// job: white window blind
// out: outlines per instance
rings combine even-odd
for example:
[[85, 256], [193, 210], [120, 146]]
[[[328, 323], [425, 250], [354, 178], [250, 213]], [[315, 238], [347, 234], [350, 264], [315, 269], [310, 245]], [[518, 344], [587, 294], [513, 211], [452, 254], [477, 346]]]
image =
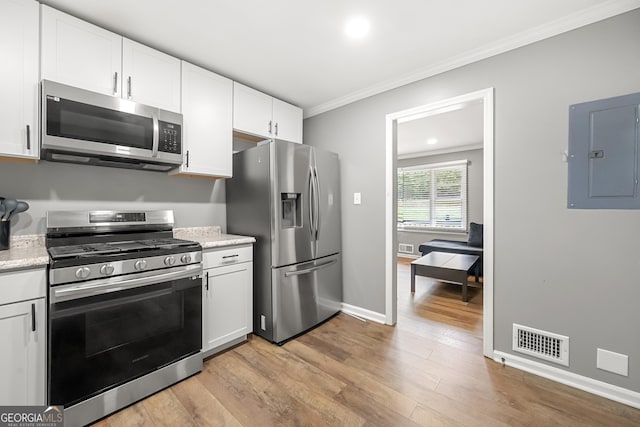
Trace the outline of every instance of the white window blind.
[[407, 229], [447, 229], [459, 231], [467, 231], [467, 161], [428, 165], [422, 165], [398, 169], [398, 215], [397, 220], [398, 228]]

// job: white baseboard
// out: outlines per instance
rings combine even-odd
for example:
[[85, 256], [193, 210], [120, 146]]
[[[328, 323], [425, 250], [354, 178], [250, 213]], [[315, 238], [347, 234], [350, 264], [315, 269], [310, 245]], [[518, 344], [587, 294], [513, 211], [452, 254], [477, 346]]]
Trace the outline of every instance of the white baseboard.
[[636, 408], [640, 409], [640, 393], [626, 389], [597, 380], [570, 372], [541, 363], [500, 351], [494, 351], [494, 360], [499, 363], [504, 363], [509, 366], [585, 391]]
[[341, 311], [346, 314], [351, 315], [372, 321], [378, 323], [385, 324], [386, 318], [385, 314], [378, 313], [370, 310], [355, 306], [346, 303], [342, 303], [342, 307]]

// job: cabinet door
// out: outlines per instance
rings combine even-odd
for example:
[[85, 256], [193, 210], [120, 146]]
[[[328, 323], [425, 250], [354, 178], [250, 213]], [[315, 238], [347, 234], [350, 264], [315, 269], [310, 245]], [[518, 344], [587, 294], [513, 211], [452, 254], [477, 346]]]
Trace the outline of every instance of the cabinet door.
[[27, 0], [0, 0], [0, 52], [2, 52], [2, 65], [0, 69], [0, 131], [0, 155], [35, 158], [39, 156], [37, 108], [38, 92], [38, 6], [36, 2]]
[[0, 339], [3, 349], [0, 354], [0, 401], [4, 405], [45, 405], [45, 399], [45, 307], [44, 298], [33, 300], [0, 306]]
[[181, 65], [180, 60], [136, 42], [123, 38], [122, 62], [123, 66], [123, 89], [124, 97], [140, 103], [175, 112], [181, 112], [180, 87], [181, 83], [180, 72]]
[[273, 103], [274, 136], [278, 139], [298, 143], [302, 143], [303, 112], [301, 108], [295, 106], [274, 98]]
[[108, 95], [121, 96], [121, 87], [122, 37], [116, 34], [51, 8], [43, 5], [41, 19], [41, 78], [47, 79]]
[[234, 129], [242, 132], [267, 138], [271, 137], [274, 130], [274, 124], [272, 118], [272, 97], [263, 93], [238, 83], [234, 81], [233, 124]]
[[226, 177], [232, 177], [232, 128], [233, 82], [229, 79], [183, 61], [182, 66], [182, 100], [184, 153], [187, 157], [180, 171], [182, 173]]
[[242, 263], [228, 266], [209, 269], [205, 271], [205, 288], [203, 302], [205, 306], [202, 310], [207, 314], [203, 317], [206, 324], [202, 331], [206, 334], [203, 338], [203, 352], [218, 347], [252, 332], [253, 292], [252, 279], [253, 263]]

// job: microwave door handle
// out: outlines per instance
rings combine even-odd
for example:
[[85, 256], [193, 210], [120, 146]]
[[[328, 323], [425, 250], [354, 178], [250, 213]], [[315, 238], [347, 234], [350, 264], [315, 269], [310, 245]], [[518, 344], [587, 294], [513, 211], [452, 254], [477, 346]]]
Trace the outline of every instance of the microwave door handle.
[[159, 122], [158, 117], [156, 113], [154, 113], [152, 117], [153, 121], [153, 138], [152, 157], [156, 158], [158, 154], [159, 138]]

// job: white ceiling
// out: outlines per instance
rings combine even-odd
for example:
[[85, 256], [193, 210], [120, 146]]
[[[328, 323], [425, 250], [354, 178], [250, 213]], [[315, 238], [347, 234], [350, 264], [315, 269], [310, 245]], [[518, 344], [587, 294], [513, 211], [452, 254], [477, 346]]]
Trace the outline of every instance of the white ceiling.
[[[398, 156], [402, 158], [441, 153], [457, 150], [482, 148], [483, 142], [483, 102], [479, 101], [463, 105], [461, 109], [442, 113], [398, 124], [397, 137]], [[427, 140], [432, 138], [438, 140], [434, 145], [427, 144]]]
[[[242, 0], [238, 1], [208, 0], [40, 0], [45, 3], [138, 41], [207, 68], [304, 108], [307, 117], [386, 90], [639, 7], [639, 0], [458, 0], [454, 1], [414, 0], [330, 0], [314, 1], [288, 0]], [[362, 40], [348, 40], [343, 31], [346, 19], [356, 15], [366, 16], [371, 22], [371, 33]]]

